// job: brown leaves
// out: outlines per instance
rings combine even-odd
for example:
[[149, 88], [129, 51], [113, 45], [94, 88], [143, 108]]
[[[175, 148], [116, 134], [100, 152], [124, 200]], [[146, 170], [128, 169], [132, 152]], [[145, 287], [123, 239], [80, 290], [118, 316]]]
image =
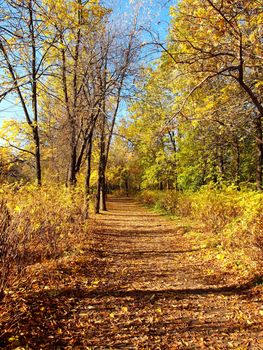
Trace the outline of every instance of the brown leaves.
[[[6, 309], [5, 316], [1, 320], [4, 331], [1, 335], [5, 349], [21, 348], [40, 349], [60, 348], [65, 349], [101, 348], [146, 349], [259, 349], [262, 344], [260, 336], [263, 310], [260, 306], [262, 302], [262, 287], [248, 291], [224, 284], [218, 266], [208, 265], [201, 261], [203, 250], [192, 250], [188, 235], [177, 231], [176, 222], [154, 215], [130, 201], [126, 201], [111, 203], [111, 213], [102, 215], [97, 218], [97, 230], [93, 236], [98, 240], [94, 255], [89, 250], [79, 256], [72, 256], [59, 260], [56, 264], [42, 265], [42, 274], [39, 265], [37, 271], [37, 277], [32, 283], [32, 288], [16, 290], [6, 297], [10, 307], [7, 312], [7, 305], [1, 305], [2, 309]], [[211, 271], [214, 282], [212, 287], [205, 278], [207, 271]], [[16, 317], [16, 323], [10, 324], [11, 317]], [[11, 337], [15, 342], [8, 341]]]

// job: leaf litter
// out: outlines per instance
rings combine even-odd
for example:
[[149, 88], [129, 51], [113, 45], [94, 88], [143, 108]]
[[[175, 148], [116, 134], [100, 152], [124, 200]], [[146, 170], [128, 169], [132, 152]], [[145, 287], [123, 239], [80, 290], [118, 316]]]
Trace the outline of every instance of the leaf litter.
[[0, 347], [7, 349], [164, 349], [248, 349], [258, 350], [263, 348], [263, 327], [262, 286], [250, 287], [246, 284], [242, 284], [220, 267], [216, 254], [209, 248], [210, 259], [203, 259], [204, 247], [198, 248], [198, 242], [182, 233], [182, 223], [177, 227], [177, 223], [144, 208], [133, 200], [114, 197], [109, 203], [110, 211], [97, 216], [93, 220], [93, 247], [83, 245], [82, 253], [74, 256], [68, 256], [63, 259], [32, 267], [35, 275], [30, 285], [18, 286], [15, 290], [9, 291], [0, 307]]

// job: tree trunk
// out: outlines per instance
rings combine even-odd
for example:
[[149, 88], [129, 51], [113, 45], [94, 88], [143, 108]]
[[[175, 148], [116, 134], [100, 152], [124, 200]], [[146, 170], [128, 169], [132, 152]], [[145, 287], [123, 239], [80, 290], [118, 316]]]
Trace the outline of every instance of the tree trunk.
[[[76, 167], [77, 163], [77, 153], [76, 120], [77, 115], [78, 93], [78, 71], [79, 55], [79, 51], [81, 35], [82, 11], [80, 5], [78, 12], [78, 22], [79, 28], [77, 32], [77, 39], [74, 52], [74, 58], [73, 56], [74, 61], [73, 78], [73, 102], [72, 113], [69, 113], [70, 121], [71, 142], [70, 147], [71, 147], [70, 162], [70, 168], [69, 181], [71, 186], [75, 186], [77, 181], [76, 177], [77, 171]], [[77, 4], [81, 5], [81, 0], [77, 0]], [[69, 104], [69, 100], [65, 102]]]
[[100, 150], [100, 154], [98, 174], [98, 181], [96, 199], [95, 212], [99, 214], [101, 199], [101, 193], [102, 195], [102, 210], [107, 210], [106, 205], [106, 181], [105, 177], [106, 165], [106, 137], [105, 133], [106, 123], [106, 98], [107, 76], [107, 56], [103, 68], [102, 84], [101, 88], [103, 97], [101, 115], [102, 121], [101, 119]]
[[36, 173], [36, 177], [38, 186], [41, 186], [42, 182], [42, 178], [41, 163], [40, 143], [38, 128], [37, 125], [33, 130], [33, 135], [35, 146], [35, 155]]
[[[105, 144], [105, 138], [104, 131], [103, 129], [101, 134], [100, 151], [100, 157], [99, 161], [98, 178], [97, 191], [96, 198], [95, 213], [99, 213], [100, 208], [100, 204], [101, 204], [101, 208], [104, 212], [105, 211], [107, 210], [106, 201], [106, 176], [105, 171], [106, 173]], [[105, 125], [103, 125], [104, 129]]]
[[176, 141], [175, 132], [169, 132], [169, 135], [173, 150], [174, 154], [173, 152], [174, 158], [173, 157], [174, 174], [174, 185], [173, 185], [176, 191], [178, 190], [178, 180], [177, 163], [177, 146]]
[[259, 113], [255, 122], [256, 130], [256, 145], [257, 149], [256, 162], [256, 182], [257, 188], [260, 192], [262, 189], [262, 173], [263, 151], [263, 146], [262, 127], [263, 109], [263, 105], [258, 97], [253, 91], [251, 87], [245, 83], [244, 78], [244, 65], [243, 52], [243, 48], [242, 35], [240, 41], [240, 58], [239, 75], [237, 79], [240, 85], [243, 89], [249, 96]]
[[256, 143], [256, 162], [257, 160], [256, 169], [256, 181], [257, 189], [260, 191], [262, 191], [263, 187], [262, 186], [262, 182], [263, 178], [262, 174], [263, 166], [263, 148], [262, 123], [261, 116], [259, 115], [256, 120], [256, 138], [257, 136]]
[[29, 13], [30, 17], [29, 28], [31, 36], [32, 61], [32, 66], [31, 64], [32, 72], [32, 107], [33, 113], [34, 123], [32, 127], [33, 137], [35, 145], [35, 153], [36, 173], [37, 183], [40, 187], [42, 182], [41, 169], [41, 162], [40, 147], [40, 143], [38, 123], [38, 115], [37, 92], [37, 74], [36, 61], [37, 57], [35, 35], [34, 21], [32, 3], [30, 0], [29, 5]]
[[98, 178], [97, 189], [95, 207], [95, 213], [99, 213], [100, 209], [101, 199], [101, 191], [106, 189], [104, 187], [105, 169], [105, 125], [106, 121], [105, 118], [106, 118], [104, 114], [103, 113], [102, 118], [103, 118], [101, 127], [100, 144], [100, 154], [98, 172]]
[[[75, 186], [77, 181], [76, 176], [76, 168], [77, 154], [76, 150], [75, 141], [73, 145], [71, 142], [70, 148], [71, 146], [70, 153], [70, 160], [69, 177], [69, 184], [74, 187]], [[73, 142], [73, 141], [74, 140], [70, 141]]]
[[76, 175], [75, 171], [76, 161], [76, 157], [75, 136], [75, 120], [70, 110], [70, 104], [68, 90], [67, 76], [66, 65], [66, 53], [63, 44], [63, 36], [61, 32], [60, 37], [60, 41], [62, 45], [61, 53], [62, 63], [62, 80], [64, 99], [70, 131], [70, 157], [69, 172], [67, 182], [68, 180], [70, 185], [75, 185], [76, 181]]
[[101, 178], [99, 175], [97, 186], [96, 198], [95, 203], [95, 214], [99, 214], [100, 210], [100, 202], [101, 186]]
[[92, 146], [92, 136], [91, 136], [88, 141], [87, 148], [87, 164], [86, 168], [85, 185], [85, 218], [86, 220], [89, 216], [89, 212], [90, 194], [90, 186], [91, 168], [91, 164]]
[[102, 200], [102, 209], [103, 211], [107, 211], [107, 206], [106, 202], [107, 198], [107, 194], [106, 177], [106, 168], [105, 155], [103, 155], [102, 164], [102, 177], [101, 182]]

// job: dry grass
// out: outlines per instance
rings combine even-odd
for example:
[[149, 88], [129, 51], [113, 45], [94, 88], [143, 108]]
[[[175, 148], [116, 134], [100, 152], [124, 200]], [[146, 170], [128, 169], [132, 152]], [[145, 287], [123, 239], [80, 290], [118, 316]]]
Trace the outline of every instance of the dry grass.
[[3, 299], [6, 290], [21, 279], [28, 277], [29, 266], [49, 260], [56, 259], [75, 250], [80, 249], [82, 242], [88, 240], [89, 232], [89, 226], [87, 220], [83, 220], [82, 205], [82, 193], [76, 190], [74, 194], [64, 187], [57, 187], [51, 186], [40, 189], [33, 186], [26, 186], [19, 188], [6, 186], [1, 189], [0, 216], [0, 294]]
[[216, 255], [216, 249], [197, 247], [193, 249], [191, 236], [185, 223], [187, 218], [172, 220], [156, 214], [144, 208], [132, 199], [122, 198], [111, 198], [108, 204], [109, 211], [96, 216], [93, 234], [95, 249], [85, 251], [81, 254], [43, 261], [28, 268], [34, 270], [34, 278], [30, 282], [30, 288], [13, 289], [6, 297], [5, 304], [0, 303], [0, 325], [3, 329], [2, 338], [0, 333], [0, 347], [7, 349], [82, 349], [87, 348], [160, 349], [194, 349], [198, 348], [221, 349], [233, 348], [238, 349], [252, 348], [259, 349], [261, 344], [261, 317], [259, 306], [262, 300], [261, 287], [247, 289], [246, 284], [237, 284], [231, 273], [226, 274], [216, 260], [205, 261], [204, 254]]
[[263, 266], [263, 202], [263, 193], [248, 191], [237, 191], [230, 187], [223, 190], [219, 190], [207, 187], [198, 192], [178, 193], [174, 191], [161, 192], [153, 191], [146, 191], [140, 194], [140, 199], [143, 203], [165, 211], [169, 214], [188, 219], [198, 222], [202, 228], [202, 232], [196, 233], [200, 239], [200, 243], [210, 246], [214, 245], [218, 246], [219, 253], [218, 255], [228, 269], [231, 264], [240, 269], [243, 274], [245, 269], [250, 274], [261, 274]]

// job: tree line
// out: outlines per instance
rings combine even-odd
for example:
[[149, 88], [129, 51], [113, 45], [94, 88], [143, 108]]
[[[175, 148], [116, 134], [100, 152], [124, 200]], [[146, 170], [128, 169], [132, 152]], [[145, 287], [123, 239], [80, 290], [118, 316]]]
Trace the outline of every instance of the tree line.
[[[161, 40], [156, 28], [144, 27], [138, 23], [136, 15], [117, 18], [112, 9], [96, 1], [71, 0], [66, 1], [44, 0], [1, 0], [0, 25], [0, 101], [4, 104], [7, 99], [17, 100], [23, 118], [4, 123], [1, 133], [1, 175], [4, 180], [8, 176], [32, 180], [32, 168], [37, 182], [40, 187], [44, 178], [66, 184], [71, 188], [75, 188], [78, 180], [84, 182], [86, 203], [88, 208], [91, 186], [96, 189], [96, 213], [101, 208], [106, 210], [106, 193], [108, 188], [136, 189], [147, 188], [196, 190], [210, 182], [223, 185], [255, 186], [258, 190], [262, 189], [263, 140], [262, 131], [263, 102], [262, 97], [262, 32], [263, 12], [260, 0], [181, 0], [175, 5], [170, 1], [170, 23], [166, 40]], [[120, 109], [126, 117], [119, 121]]]
[[[96, 201], [96, 211], [99, 211], [101, 197], [102, 199], [102, 208], [106, 210], [106, 180], [105, 175], [113, 133], [121, 101], [128, 88], [128, 83], [137, 68], [136, 64], [140, 47], [136, 18], [121, 22], [112, 15], [111, 9], [101, 5], [99, 1], [70, 0], [66, 1], [46, 0], [5, 0], [1, 2], [0, 23], [0, 76], [1, 82], [0, 103], [8, 99], [16, 100], [21, 112], [19, 120], [6, 122], [2, 129], [1, 136], [5, 143], [1, 148], [2, 165], [1, 174], [6, 168], [29, 167], [34, 170], [37, 185], [42, 186], [44, 176], [53, 178], [74, 188], [79, 174], [85, 168], [85, 190], [87, 203], [90, 193], [91, 160], [95, 144], [98, 160], [98, 175]], [[31, 169], [28, 176], [32, 178]]]
[[[132, 162], [136, 162], [140, 169], [140, 185], [146, 188], [165, 188], [187, 190], [196, 190], [210, 182], [223, 185], [233, 185], [237, 187], [248, 186], [262, 190], [263, 141], [262, 134], [263, 102], [262, 98], [263, 86], [262, 31], [263, 15], [262, 2], [255, 0], [250, 1], [244, 0], [223, 1], [219, 0], [182, 0], [170, 9], [171, 18], [167, 42], [161, 42], [156, 32], [150, 31], [147, 45], [153, 45], [161, 50], [161, 58], [156, 61], [154, 65], [144, 67], [138, 86], [137, 99], [130, 104], [130, 119], [123, 122], [118, 133], [125, 135]], [[129, 164], [124, 164], [134, 186], [138, 188], [138, 167], [135, 176]]]

